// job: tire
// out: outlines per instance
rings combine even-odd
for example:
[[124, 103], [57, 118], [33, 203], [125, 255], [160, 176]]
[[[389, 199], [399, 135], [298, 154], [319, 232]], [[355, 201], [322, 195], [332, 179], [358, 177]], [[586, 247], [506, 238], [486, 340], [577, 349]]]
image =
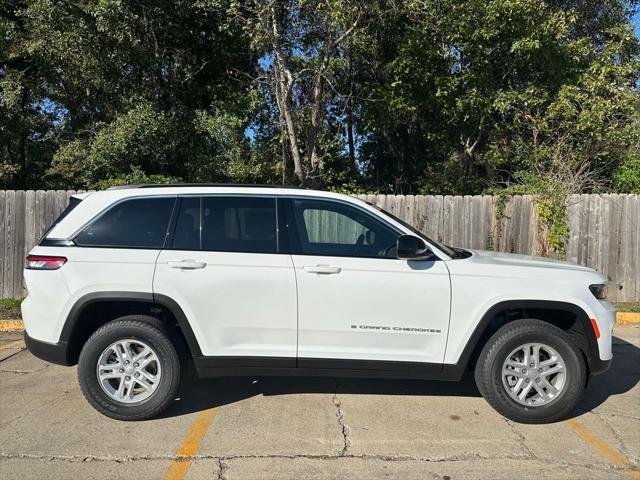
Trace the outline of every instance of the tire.
[[[141, 315], [131, 315], [121, 317], [104, 325], [94, 332], [84, 345], [79, 358], [78, 367], [78, 380], [84, 396], [97, 411], [111, 418], [128, 421], [145, 420], [156, 416], [166, 409], [174, 400], [180, 383], [180, 361], [174, 345], [169, 339], [161, 321], [152, 317]], [[98, 371], [108, 373], [112, 370], [119, 377], [101, 381], [98, 378]], [[148, 357], [132, 363], [143, 351], [147, 352]], [[132, 340], [126, 343], [130, 356], [120, 346], [125, 345], [124, 340]], [[118, 388], [125, 378], [122, 393]], [[127, 362], [126, 370], [114, 367], [124, 366]], [[148, 381], [147, 378], [154, 378], [158, 381]], [[133, 370], [134, 363], [139, 369]], [[103, 365], [99, 370], [99, 362]]]
[[[475, 369], [475, 380], [480, 393], [495, 410], [507, 418], [516, 422], [533, 424], [554, 422], [565, 418], [575, 407], [585, 390], [587, 370], [582, 353], [566, 332], [548, 323], [534, 319], [524, 319], [511, 322], [503, 326], [488, 340], [479, 357]], [[544, 374], [539, 374], [538, 364], [535, 368], [526, 371], [519, 362], [524, 362], [524, 354], [528, 344], [541, 346], [539, 358], [553, 364], [553, 358], [560, 358], [564, 366], [547, 367], [544, 362], [539, 362], [541, 367], [558, 370], [564, 374], [556, 373], [543, 378]], [[509, 372], [518, 372], [513, 375], [503, 375], [503, 368], [508, 358], [517, 361], [518, 368], [512, 366], [513, 362], [506, 366]], [[557, 393], [549, 395], [554, 389], [545, 390], [543, 382], [547, 379], [553, 388], [557, 387]], [[525, 387], [529, 387], [529, 393], [524, 394], [525, 398], [514, 399], [518, 392], [524, 393]], [[545, 392], [539, 393], [538, 388], [542, 386]], [[534, 350], [527, 350], [535, 358]], [[529, 366], [534, 364], [535, 360], [530, 360]], [[558, 355], [552, 355], [547, 352], [553, 352]], [[527, 405], [520, 402], [532, 402]]]

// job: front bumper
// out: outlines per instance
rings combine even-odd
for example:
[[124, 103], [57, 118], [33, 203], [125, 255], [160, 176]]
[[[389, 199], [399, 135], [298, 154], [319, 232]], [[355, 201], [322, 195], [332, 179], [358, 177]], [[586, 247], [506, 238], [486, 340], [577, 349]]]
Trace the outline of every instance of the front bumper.
[[24, 335], [24, 339], [27, 349], [35, 356], [50, 363], [68, 366], [74, 365], [74, 363], [71, 359], [69, 346], [67, 342], [60, 342], [53, 344], [36, 340], [29, 336], [25, 330]]

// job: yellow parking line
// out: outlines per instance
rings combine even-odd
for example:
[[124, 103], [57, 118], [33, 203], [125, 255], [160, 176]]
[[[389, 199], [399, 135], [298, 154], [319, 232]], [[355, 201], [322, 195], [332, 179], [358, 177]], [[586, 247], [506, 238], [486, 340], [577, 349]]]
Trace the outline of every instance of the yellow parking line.
[[164, 477], [164, 480], [182, 480], [186, 475], [190, 467], [193, 460], [193, 456], [197, 454], [203, 439], [211, 424], [217, 408], [213, 407], [200, 413], [192, 425], [190, 430], [181, 445], [176, 454], [177, 458], [172, 461], [170, 466]]
[[24, 344], [23, 340], [19, 340], [17, 341], [12, 342], [2, 345], [0, 345], [0, 350], [12, 349], [23, 348]]
[[19, 332], [24, 330], [24, 323], [20, 320], [6, 320], [2, 319], [0, 322], [0, 332]]
[[[608, 459], [612, 464], [627, 467], [633, 468], [627, 458], [593, 433], [575, 419], [570, 419], [565, 421], [566, 424], [570, 426], [579, 437], [592, 448], [598, 452], [604, 457]], [[640, 478], [640, 471], [632, 470], [626, 473], [631, 478], [635, 480]]]
[[640, 312], [616, 312], [616, 323], [620, 325], [635, 325], [640, 324]]

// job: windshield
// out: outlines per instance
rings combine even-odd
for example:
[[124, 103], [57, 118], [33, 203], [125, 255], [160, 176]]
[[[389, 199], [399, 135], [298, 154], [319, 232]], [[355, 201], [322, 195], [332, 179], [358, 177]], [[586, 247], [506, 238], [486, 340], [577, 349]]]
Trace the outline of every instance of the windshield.
[[429, 243], [436, 246], [439, 249], [452, 258], [456, 258], [461, 257], [457, 250], [434, 240], [408, 223], [387, 211], [381, 208], [376, 205], [370, 203], [370, 205], [402, 225], [407, 228], [417, 236]]

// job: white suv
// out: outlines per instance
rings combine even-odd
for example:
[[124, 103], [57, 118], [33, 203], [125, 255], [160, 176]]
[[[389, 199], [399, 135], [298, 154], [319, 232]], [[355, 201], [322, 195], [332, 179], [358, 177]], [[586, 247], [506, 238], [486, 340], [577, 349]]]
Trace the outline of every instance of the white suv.
[[541, 258], [454, 248], [436, 242], [389, 213], [351, 197], [324, 192], [273, 187], [218, 185], [139, 185], [77, 195], [29, 255], [24, 273], [29, 295], [22, 304], [26, 344], [33, 354], [52, 363], [78, 365], [78, 377], [84, 395], [98, 411], [113, 418], [132, 421], [152, 417], [168, 407], [176, 397], [181, 369], [192, 362], [200, 377], [239, 375], [304, 375], [382, 377], [457, 380], [472, 369], [480, 392], [497, 411], [518, 422], [539, 423], [559, 420], [574, 408], [592, 375], [606, 371], [611, 361], [615, 311], [605, 299], [605, 277], [588, 268]]

